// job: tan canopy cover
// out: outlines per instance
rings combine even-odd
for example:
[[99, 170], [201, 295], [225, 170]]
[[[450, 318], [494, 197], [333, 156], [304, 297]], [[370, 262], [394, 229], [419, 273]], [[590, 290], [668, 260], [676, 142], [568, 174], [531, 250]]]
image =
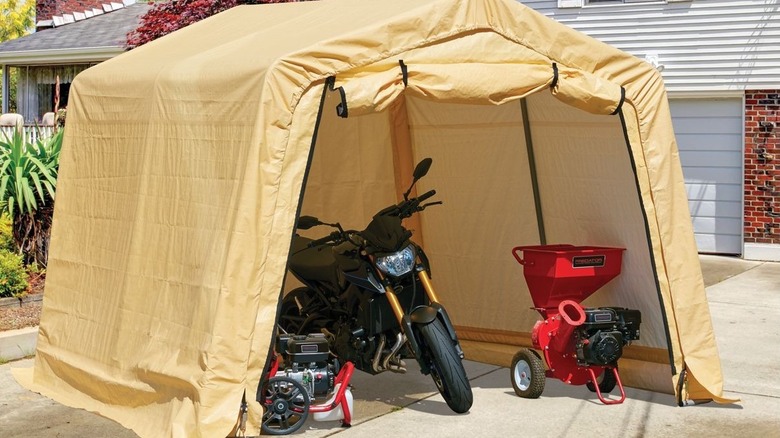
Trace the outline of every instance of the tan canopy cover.
[[63, 150], [43, 313], [34, 368], [16, 376], [27, 386], [65, 404], [99, 412], [147, 437], [223, 437], [233, 429], [245, 391], [256, 428], [260, 408], [253, 400], [269, 351], [296, 218], [301, 212], [361, 230], [376, 210], [395, 202], [408, 185], [412, 166], [423, 157], [433, 157], [431, 172], [418, 184], [418, 190], [436, 189], [444, 205], [428, 209], [410, 226], [432, 260], [434, 284], [455, 322], [469, 358], [508, 364], [508, 353], [530, 343], [528, 334], [538, 317], [511, 247], [545, 242], [625, 247], [622, 274], [586, 301], [585, 305], [624, 306], [642, 311], [642, 337], [621, 358], [622, 377], [629, 385], [677, 394], [679, 400], [722, 398], [722, 377], [694, 240], [678, 153], [662, 78], [649, 64], [577, 32], [511, 0], [326, 0], [311, 2], [236, 7], [80, 73], [73, 83]]

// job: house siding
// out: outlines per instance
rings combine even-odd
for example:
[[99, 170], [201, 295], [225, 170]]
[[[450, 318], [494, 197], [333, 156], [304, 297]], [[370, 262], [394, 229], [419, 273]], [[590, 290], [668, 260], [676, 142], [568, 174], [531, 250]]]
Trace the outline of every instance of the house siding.
[[683, 99], [729, 97], [744, 97], [743, 126], [726, 135], [743, 137], [743, 156], [734, 158], [732, 165], [742, 166], [743, 192], [743, 257], [765, 260], [780, 260], [780, 142], [780, 2], [776, 0], [689, 0], [649, 1], [641, 3], [607, 3], [587, 5], [587, 0], [529, 0], [522, 3], [560, 22], [640, 58], [657, 59], [669, 96]]
[[776, 0], [694, 0], [690, 1], [587, 5], [582, 7], [559, 8], [556, 0], [521, 1], [526, 5], [560, 22], [640, 58], [655, 54], [664, 68], [662, 72], [668, 92], [701, 92], [774, 89], [780, 88], [780, 3]]

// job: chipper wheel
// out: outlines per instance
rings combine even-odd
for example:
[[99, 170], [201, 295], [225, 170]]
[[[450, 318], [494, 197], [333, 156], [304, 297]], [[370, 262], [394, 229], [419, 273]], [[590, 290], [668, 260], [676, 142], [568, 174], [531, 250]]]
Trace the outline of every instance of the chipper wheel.
[[532, 350], [524, 348], [514, 355], [510, 371], [512, 385], [517, 395], [524, 398], [537, 398], [542, 394], [545, 384], [545, 369], [541, 358]]

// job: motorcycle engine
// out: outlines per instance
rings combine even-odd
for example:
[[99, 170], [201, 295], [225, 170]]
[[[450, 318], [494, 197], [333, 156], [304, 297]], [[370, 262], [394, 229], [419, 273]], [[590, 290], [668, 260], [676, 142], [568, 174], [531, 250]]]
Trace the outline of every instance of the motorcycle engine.
[[359, 370], [370, 370], [372, 358], [376, 348], [376, 341], [375, 337], [370, 337], [366, 335], [364, 328], [351, 325], [347, 323], [341, 323], [336, 328], [336, 332], [333, 344], [334, 351], [337, 356], [343, 360], [353, 362]]
[[574, 333], [577, 359], [580, 365], [614, 365], [622, 355], [623, 347], [627, 345], [632, 341], [639, 339], [639, 326], [641, 322], [641, 313], [637, 310], [613, 307], [606, 307], [602, 308], [588, 308], [584, 309], [586, 317], [584, 323], [577, 327]]
[[301, 383], [307, 391], [313, 400], [315, 396], [327, 394], [333, 389], [335, 377], [338, 373], [339, 364], [336, 358], [331, 359], [328, 342], [324, 334], [316, 334], [296, 335], [282, 334], [277, 339], [277, 351], [282, 357], [284, 365], [275, 375], [291, 378]]

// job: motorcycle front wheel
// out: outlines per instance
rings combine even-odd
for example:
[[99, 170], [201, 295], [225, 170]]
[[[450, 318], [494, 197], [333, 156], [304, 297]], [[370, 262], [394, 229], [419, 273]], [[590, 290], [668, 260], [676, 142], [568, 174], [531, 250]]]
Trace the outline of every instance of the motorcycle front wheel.
[[428, 349], [428, 354], [430, 361], [432, 377], [438, 389], [448, 406], [456, 413], [464, 413], [469, 410], [473, 402], [473, 394], [461, 360], [456, 351], [452, 341], [440, 320], [436, 319], [430, 323], [419, 327], [421, 337]]

